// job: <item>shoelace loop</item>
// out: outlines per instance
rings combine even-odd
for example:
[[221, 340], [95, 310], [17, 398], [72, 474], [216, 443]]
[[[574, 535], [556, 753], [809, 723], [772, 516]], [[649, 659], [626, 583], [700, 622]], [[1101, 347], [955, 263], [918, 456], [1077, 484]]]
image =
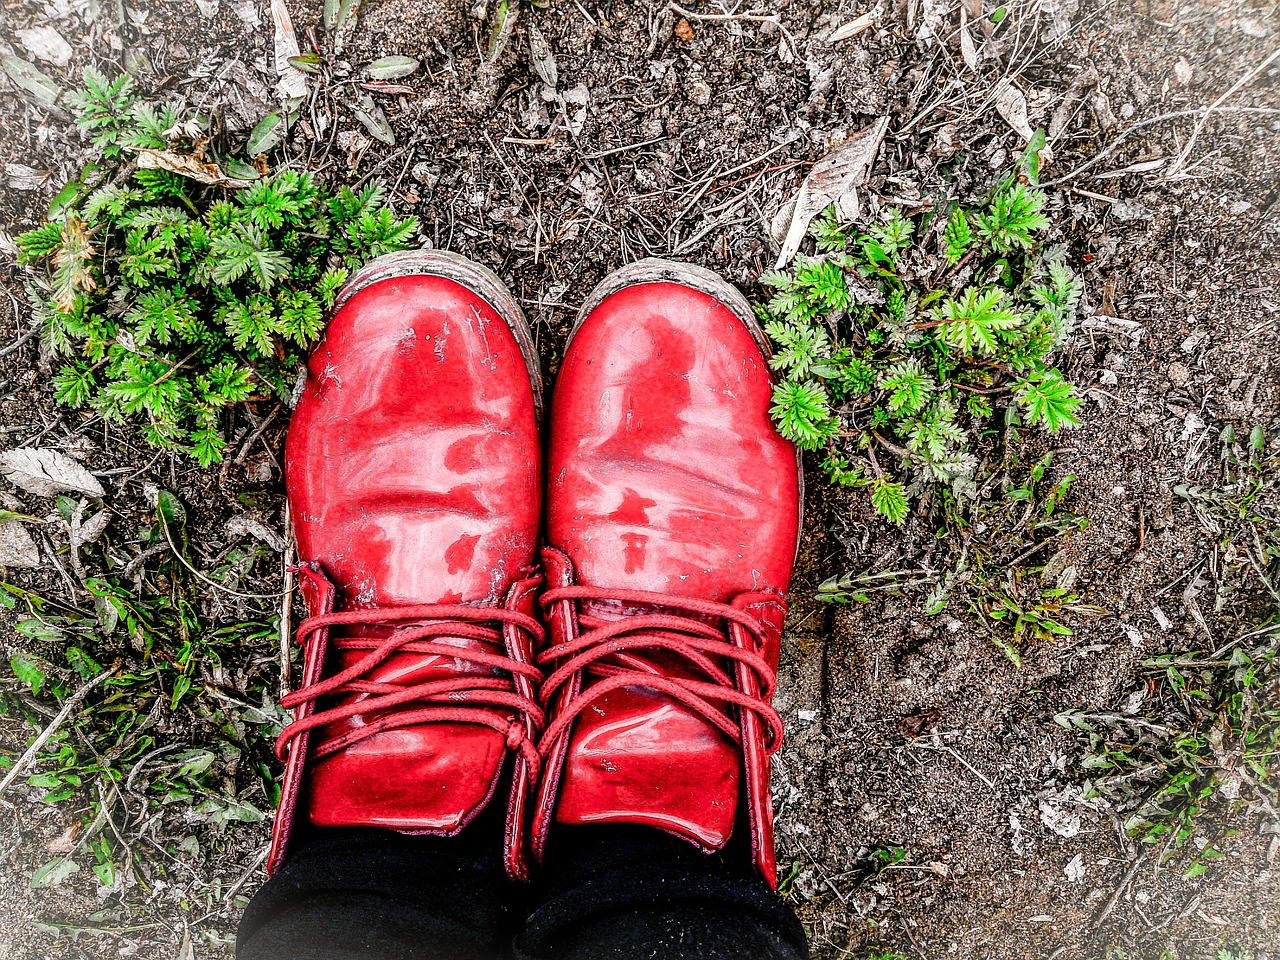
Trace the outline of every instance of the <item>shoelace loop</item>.
[[[613, 590], [583, 586], [549, 588], [539, 599], [544, 609], [565, 602], [589, 601], [619, 605], [625, 614], [619, 619], [607, 619], [576, 610], [577, 621], [585, 630], [574, 640], [543, 650], [534, 660], [539, 667], [555, 667], [543, 680], [538, 700], [545, 709], [559, 691], [580, 672], [590, 672], [600, 678], [560, 709], [542, 734], [540, 752], [544, 759], [577, 716], [610, 691], [629, 686], [640, 686], [666, 694], [696, 712], [741, 747], [741, 731], [735, 711], [752, 711], [766, 726], [765, 749], [770, 756], [782, 745], [783, 723], [771, 703], [776, 681], [774, 672], [763, 657], [732, 642], [728, 634], [729, 623], [737, 623], [763, 647], [767, 639], [762, 625], [750, 614], [728, 604], [636, 590]], [[677, 655], [708, 679], [666, 675], [636, 654], [657, 652]], [[744, 693], [736, 677], [718, 664], [718, 660], [740, 665], [755, 675], [759, 695]], [[663, 612], [638, 612], [655, 608]]]
[[[488, 727], [503, 735], [508, 749], [518, 750], [526, 762], [526, 777], [536, 783], [540, 759], [534, 741], [546, 718], [540, 704], [518, 692], [515, 677], [525, 677], [536, 687], [543, 679], [539, 667], [509, 655], [485, 652], [443, 640], [475, 640], [504, 647], [502, 628], [507, 624], [529, 635], [535, 647], [543, 640], [544, 628], [529, 615], [513, 610], [457, 604], [423, 604], [396, 608], [345, 611], [315, 615], [300, 623], [296, 640], [305, 647], [322, 629], [343, 626], [393, 626], [394, 630], [387, 638], [341, 637], [329, 640], [337, 650], [368, 650], [364, 656], [338, 673], [286, 695], [279, 702], [289, 710], [330, 697], [361, 695], [348, 702], [317, 711], [286, 726], [277, 739], [276, 754], [283, 761], [292, 742], [305, 733], [359, 715], [366, 721], [343, 733], [322, 738], [310, 746], [309, 758], [316, 761], [382, 732], [429, 722], [470, 723]], [[489, 671], [409, 684], [367, 680], [368, 674], [393, 655], [402, 652], [449, 658]]]

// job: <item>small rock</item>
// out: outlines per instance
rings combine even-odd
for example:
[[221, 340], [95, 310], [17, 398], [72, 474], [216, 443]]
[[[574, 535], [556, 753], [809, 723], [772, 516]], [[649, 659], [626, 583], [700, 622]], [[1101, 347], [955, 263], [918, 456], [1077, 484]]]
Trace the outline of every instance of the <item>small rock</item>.
[[681, 18], [675, 25], [674, 30], [674, 34], [677, 39], [683, 42], [690, 42], [694, 37], [694, 31], [687, 19]]
[[1179, 57], [1175, 62], [1173, 68], [1174, 75], [1179, 83], [1184, 86], [1190, 85], [1193, 75], [1193, 70], [1189, 61], [1184, 57]]
[[1167, 379], [1175, 386], [1180, 387], [1189, 382], [1190, 376], [1190, 372], [1186, 365], [1176, 361], [1169, 364], [1166, 370]]
[[[1179, 347], [1184, 354], [1190, 354], [1194, 352], [1208, 335], [1208, 334], [1202, 331], [1196, 331], [1183, 340]], [[1194, 323], [1194, 318], [1189, 317], [1188, 320]]]
[[417, 182], [430, 188], [435, 186], [439, 179], [439, 170], [427, 161], [420, 161], [412, 166], [410, 173], [412, 178]]
[[710, 104], [712, 99], [712, 91], [710, 85], [704, 81], [700, 80], [694, 80], [687, 85], [687, 93], [691, 102], [702, 107]]
[[1111, 205], [1110, 212], [1116, 219], [1122, 222], [1127, 222], [1152, 218], [1152, 213], [1148, 208], [1139, 203], [1129, 201], [1119, 200]]

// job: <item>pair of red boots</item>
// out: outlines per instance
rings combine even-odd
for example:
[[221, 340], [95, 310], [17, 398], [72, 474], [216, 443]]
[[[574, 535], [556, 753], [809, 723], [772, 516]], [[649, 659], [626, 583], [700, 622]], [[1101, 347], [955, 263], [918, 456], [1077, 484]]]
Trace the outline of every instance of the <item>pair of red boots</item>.
[[709, 851], [721, 849], [739, 824], [749, 825], [755, 867], [775, 885], [769, 760], [783, 733], [771, 700], [799, 525], [801, 480], [794, 448], [775, 433], [769, 418], [771, 388], [762, 335], [745, 300], [729, 283], [700, 268], [652, 259], [613, 273], [590, 295], [573, 330], [546, 415], [536, 349], [517, 302], [492, 272], [453, 254], [421, 251], [379, 258], [357, 274], [343, 291], [289, 429], [286, 474], [308, 617], [297, 632], [304, 651], [302, 686], [283, 701], [297, 713], [277, 744], [286, 769], [268, 869], [282, 864], [297, 817], [317, 826], [365, 826], [448, 836], [462, 830], [509, 781], [504, 858], [509, 875], [523, 879], [546, 848], [553, 824], [630, 823], [660, 828]]

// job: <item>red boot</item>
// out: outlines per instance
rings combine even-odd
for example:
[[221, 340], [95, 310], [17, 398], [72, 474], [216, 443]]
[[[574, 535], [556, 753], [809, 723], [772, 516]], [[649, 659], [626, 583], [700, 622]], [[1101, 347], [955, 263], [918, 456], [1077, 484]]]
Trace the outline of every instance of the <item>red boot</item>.
[[756, 866], [771, 884], [776, 884], [768, 758], [781, 742], [781, 722], [770, 704], [800, 520], [801, 482], [794, 447], [776, 434], [768, 415], [772, 386], [759, 329], [746, 302], [732, 286], [704, 269], [649, 259], [607, 277], [583, 307], [560, 370], [550, 419], [545, 566], [548, 590], [542, 597], [550, 640], [537, 660], [548, 673], [540, 698], [550, 717], [540, 748], [544, 765], [533, 827], [534, 850], [541, 856], [553, 824], [632, 823], [658, 827], [709, 851], [726, 845], [745, 802]]
[[300, 583], [310, 616], [297, 631], [305, 656], [301, 689], [282, 701], [297, 712], [276, 747], [287, 765], [268, 869], [282, 863], [296, 816], [318, 826], [365, 826], [444, 835], [460, 831], [492, 799], [508, 753], [516, 753], [507, 829], [507, 867], [512, 876], [524, 875], [524, 802], [537, 778], [538, 759], [533, 743], [543, 718], [534, 698], [540, 674], [530, 659], [543, 630], [535, 619], [534, 568], [540, 517], [539, 371], [532, 341], [518, 305], [498, 279], [483, 267], [449, 253], [422, 251], [381, 257], [360, 271], [344, 289], [326, 335], [310, 359], [307, 385], [289, 428], [286, 456], [287, 489], [301, 559]]

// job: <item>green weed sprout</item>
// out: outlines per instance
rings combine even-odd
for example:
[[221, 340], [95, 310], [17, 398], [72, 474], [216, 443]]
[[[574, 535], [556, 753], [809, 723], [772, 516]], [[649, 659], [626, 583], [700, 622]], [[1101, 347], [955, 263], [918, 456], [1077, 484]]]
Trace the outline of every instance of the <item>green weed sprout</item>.
[[[781, 434], [805, 450], [821, 451], [823, 471], [837, 484], [868, 488], [877, 514], [896, 524], [905, 521], [912, 498], [933, 485], [945, 485], [962, 501], [976, 494], [977, 440], [1002, 405], [1012, 408], [1023, 424], [1054, 432], [1077, 425], [1080, 400], [1052, 359], [1074, 328], [1082, 288], [1061, 247], [1045, 247], [1037, 235], [1049, 225], [1043, 192], [1011, 175], [974, 208], [951, 204], [912, 217], [895, 210], [862, 231], [840, 224], [828, 210], [810, 228], [819, 255], [760, 278], [772, 295], [755, 309], [776, 349], [770, 364], [780, 376], [770, 412]], [[1021, 167], [1034, 180], [1034, 145]]]
[[80, 127], [99, 149], [105, 163], [89, 166], [56, 197], [45, 224], [18, 237], [21, 262], [37, 269], [27, 291], [48, 352], [64, 362], [54, 380], [57, 401], [74, 408], [91, 408], [106, 421], [135, 423], [151, 445], [188, 454], [206, 466], [219, 461], [226, 443], [226, 412], [231, 405], [260, 396], [289, 400], [303, 354], [322, 332], [324, 314], [351, 271], [370, 258], [407, 247], [418, 228], [416, 219], [394, 217], [380, 184], [333, 190], [308, 172], [286, 170], [262, 177], [242, 162], [236, 173], [255, 178], [248, 187], [234, 188], [132, 163], [138, 150], [171, 150], [203, 163], [201, 143], [190, 139], [201, 119], [174, 106], [155, 107], [136, 98], [128, 75], [110, 79], [91, 67], [84, 74], [85, 89], [72, 98]]

